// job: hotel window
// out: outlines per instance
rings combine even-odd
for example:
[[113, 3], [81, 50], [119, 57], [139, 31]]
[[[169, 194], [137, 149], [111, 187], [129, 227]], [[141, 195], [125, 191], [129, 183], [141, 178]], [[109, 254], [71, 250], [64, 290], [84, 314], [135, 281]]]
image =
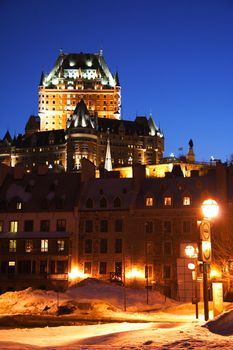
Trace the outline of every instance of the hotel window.
[[84, 262], [84, 274], [91, 274], [92, 268], [92, 263], [90, 262]]
[[41, 242], [41, 252], [48, 252], [48, 239], [42, 239]]
[[29, 253], [33, 251], [33, 241], [31, 240], [26, 240], [25, 243], [25, 252]]
[[153, 206], [154, 204], [154, 197], [152, 196], [147, 196], [146, 199], [146, 204], [145, 202], [146, 206]]
[[85, 231], [86, 233], [90, 233], [93, 232], [93, 221], [91, 220], [86, 220], [85, 223]]
[[2, 233], [4, 229], [4, 222], [2, 221], [0, 221], [0, 233]]
[[16, 252], [16, 240], [9, 240], [9, 252]]
[[40, 223], [40, 231], [43, 232], [49, 232], [50, 230], [50, 221], [48, 220], [41, 220]]
[[171, 206], [172, 204], [172, 200], [171, 196], [165, 196], [164, 199], [164, 206]]
[[93, 200], [90, 198], [88, 198], [86, 202], [86, 208], [93, 208]]
[[19, 231], [18, 230], [19, 225], [18, 221], [15, 221], [13, 220], [9, 222], [9, 232], [15, 233]]
[[65, 241], [63, 240], [57, 240], [57, 246], [58, 252], [63, 252], [65, 249]]
[[189, 206], [191, 203], [191, 198], [188, 196], [184, 196], [183, 199], [183, 205], [185, 206]]
[[60, 219], [56, 221], [58, 222], [57, 223], [56, 228], [58, 232], [62, 232], [66, 231], [66, 220], [62, 219]]
[[107, 262], [100, 262], [99, 265], [99, 274], [106, 274], [107, 272]]

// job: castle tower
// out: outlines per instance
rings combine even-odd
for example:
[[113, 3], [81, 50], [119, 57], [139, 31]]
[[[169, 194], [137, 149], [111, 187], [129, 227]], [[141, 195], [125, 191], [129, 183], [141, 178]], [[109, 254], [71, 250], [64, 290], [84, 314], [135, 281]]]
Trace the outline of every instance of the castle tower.
[[78, 171], [81, 167], [81, 162], [82, 158], [86, 158], [96, 165], [97, 143], [97, 117], [93, 114], [91, 116], [89, 112], [83, 98], [77, 105], [73, 114], [68, 120], [67, 123], [66, 135], [67, 143], [67, 171]]
[[61, 51], [55, 64], [49, 74], [42, 73], [39, 86], [39, 114], [41, 121], [41, 130], [66, 129], [66, 122], [73, 113], [78, 101], [83, 99], [88, 109], [101, 118], [120, 119], [121, 113], [120, 109], [121, 103], [121, 89], [118, 74], [113, 75], [110, 71], [104, 59], [102, 50], [98, 53], [80, 53], [66, 54]]

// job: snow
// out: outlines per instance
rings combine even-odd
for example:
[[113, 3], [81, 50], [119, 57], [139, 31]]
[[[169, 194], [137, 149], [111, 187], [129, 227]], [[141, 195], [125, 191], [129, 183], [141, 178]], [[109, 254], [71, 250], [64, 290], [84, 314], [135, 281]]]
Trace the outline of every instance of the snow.
[[[226, 305], [227, 311], [206, 323], [203, 319], [203, 311], [200, 307], [200, 317], [197, 321], [195, 317], [194, 306], [190, 304], [183, 304], [173, 301], [154, 291], [149, 291], [149, 304], [146, 303], [147, 299], [146, 291], [126, 288], [94, 280], [88, 279], [62, 293], [51, 291], [34, 290], [30, 288], [19, 292], [9, 292], [0, 296], [0, 349], [27, 350], [37, 349], [44, 350], [52, 350], [57, 349], [61, 350], [112, 349], [134, 350], [145, 349], [219, 349], [233, 349], [233, 304]], [[62, 325], [55, 327], [43, 327], [31, 328], [30, 322], [32, 315], [39, 320], [47, 320], [49, 325], [51, 320], [61, 320]], [[4, 321], [6, 317], [16, 319], [20, 316], [30, 328], [8, 328]], [[57, 311], [62, 309], [72, 313], [58, 316]], [[68, 320], [74, 325], [65, 325]], [[104, 319], [107, 323], [97, 322]], [[94, 320], [95, 324], [86, 323]], [[124, 309], [126, 299], [126, 312]]]

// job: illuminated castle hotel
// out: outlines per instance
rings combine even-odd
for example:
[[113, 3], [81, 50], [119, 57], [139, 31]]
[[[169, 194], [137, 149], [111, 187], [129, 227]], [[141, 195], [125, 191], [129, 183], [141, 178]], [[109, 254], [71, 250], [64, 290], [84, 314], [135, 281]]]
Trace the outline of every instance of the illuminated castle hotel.
[[[177, 159], [173, 157], [163, 158], [164, 136], [151, 117], [139, 116], [133, 121], [121, 119], [121, 91], [118, 74], [113, 75], [106, 64], [101, 50], [98, 54], [66, 54], [61, 52], [50, 74], [42, 74], [39, 89], [39, 115], [30, 117], [25, 128], [25, 134], [13, 137], [7, 132], [0, 143], [0, 291], [21, 289], [29, 287], [62, 290], [84, 278], [90, 277], [123, 284], [127, 286], [139, 286], [157, 290], [166, 295], [184, 301], [191, 301], [194, 294], [192, 272], [188, 268], [188, 262], [197, 263], [197, 256], [186, 257], [185, 248], [191, 246], [195, 251], [199, 244], [199, 230], [197, 223], [201, 216], [200, 207], [204, 199], [211, 197], [219, 203], [222, 215], [215, 221], [212, 232], [213, 246], [213, 257], [218, 264], [218, 248], [222, 242], [232, 242], [233, 230], [233, 165], [217, 163], [196, 163], [191, 139], [187, 155]], [[228, 279], [227, 286], [232, 289], [233, 259], [228, 257], [221, 265], [222, 271]]]
[[163, 156], [164, 144], [164, 136], [151, 117], [139, 116], [133, 121], [127, 120], [121, 120], [121, 89], [117, 72], [114, 76], [105, 62], [102, 51], [97, 54], [88, 54], [84, 53], [74, 54], [67, 54], [60, 52], [56, 62], [49, 74], [42, 74], [39, 89], [39, 116], [31, 116], [26, 125], [24, 135], [19, 135], [13, 138], [8, 132], [0, 142], [0, 162], [13, 167], [17, 164], [24, 164], [27, 171], [31, 171], [41, 165], [45, 165], [55, 170], [62, 170], [73, 171], [80, 168], [80, 160], [85, 157], [95, 164], [98, 170], [104, 167], [108, 143], [111, 150], [111, 162], [113, 168], [138, 164], [157, 164]]

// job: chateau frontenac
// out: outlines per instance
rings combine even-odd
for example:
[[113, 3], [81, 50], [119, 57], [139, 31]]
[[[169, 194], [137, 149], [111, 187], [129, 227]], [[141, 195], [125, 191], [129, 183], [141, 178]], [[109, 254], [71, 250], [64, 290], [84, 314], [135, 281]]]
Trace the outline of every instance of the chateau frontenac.
[[161, 131], [156, 125], [151, 116], [137, 116], [134, 121], [121, 119], [121, 90], [118, 73], [112, 74], [106, 63], [101, 50], [98, 54], [89, 53], [67, 54], [60, 52], [55, 64], [48, 74], [42, 73], [39, 86], [38, 116], [30, 116], [25, 127], [25, 133], [13, 137], [8, 131], [0, 142], [0, 162], [13, 167], [17, 164], [23, 164], [29, 173], [40, 165], [46, 165], [51, 169], [59, 171], [76, 171], [80, 169], [81, 159], [86, 158], [93, 162], [97, 169], [104, 168], [107, 149], [107, 144], [111, 149], [111, 162], [113, 168], [128, 166], [135, 164], [157, 164], [163, 156], [164, 146], [164, 137]]

